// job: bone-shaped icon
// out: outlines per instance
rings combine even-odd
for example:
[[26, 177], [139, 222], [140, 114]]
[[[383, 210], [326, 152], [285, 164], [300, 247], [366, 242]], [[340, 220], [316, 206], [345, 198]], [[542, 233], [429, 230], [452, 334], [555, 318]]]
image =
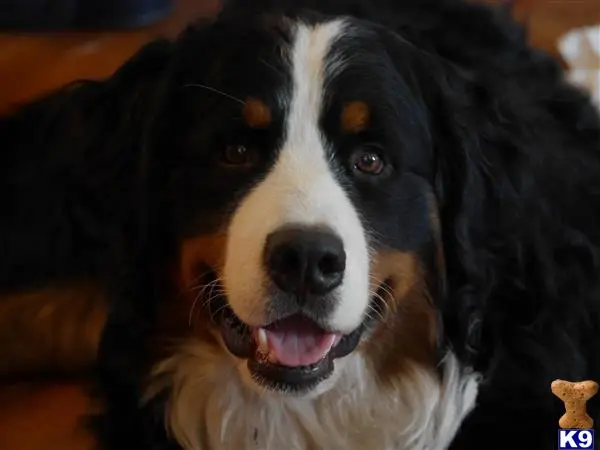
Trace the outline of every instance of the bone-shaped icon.
[[560, 380], [554, 380], [551, 385], [551, 389], [554, 394], [564, 402], [566, 412], [559, 420], [559, 426], [563, 429], [589, 429], [593, 427], [593, 419], [587, 414], [586, 405], [587, 401], [595, 395], [598, 391], [599, 387], [597, 383], [593, 381], [571, 382]]

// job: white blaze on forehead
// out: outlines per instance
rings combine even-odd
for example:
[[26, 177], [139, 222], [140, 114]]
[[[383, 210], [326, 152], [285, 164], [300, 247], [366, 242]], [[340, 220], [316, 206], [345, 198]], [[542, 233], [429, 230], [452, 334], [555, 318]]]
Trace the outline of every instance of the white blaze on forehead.
[[267, 289], [270, 283], [263, 264], [263, 249], [268, 235], [286, 224], [327, 226], [342, 239], [346, 253], [346, 270], [342, 284], [335, 291], [338, 303], [329, 321], [331, 327], [344, 332], [350, 332], [359, 325], [369, 301], [369, 262], [366, 238], [358, 213], [336, 178], [328, 162], [327, 144], [318, 125], [323, 106], [324, 86], [327, 78], [343, 66], [343, 61], [332, 59], [330, 53], [331, 45], [343, 35], [345, 28], [343, 21], [334, 21], [313, 26], [298, 24], [295, 30], [294, 42], [289, 54], [293, 83], [287, 109], [285, 138], [277, 160], [265, 178], [246, 196], [237, 209], [230, 224], [223, 281], [231, 306], [240, 318], [251, 325], [264, 324], [265, 311], [268, 306]]

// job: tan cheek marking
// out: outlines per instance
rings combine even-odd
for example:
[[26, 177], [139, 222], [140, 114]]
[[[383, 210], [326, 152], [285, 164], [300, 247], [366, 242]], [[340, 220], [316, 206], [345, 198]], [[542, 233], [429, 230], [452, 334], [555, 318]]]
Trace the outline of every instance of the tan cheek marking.
[[422, 272], [417, 256], [407, 252], [395, 251], [380, 251], [373, 256], [372, 271], [374, 279], [380, 282], [384, 280], [391, 279], [393, 284], [393, 299], [390, 295], [386, 299], [392, 308], [396, 308], [401, 301], [410, 291], [421, 287], [423, 283]]
[[98, 287], [91, 284], [80, 283], [72, 285], [39, 289], [0, 297], [0, 375], [36, 373], [46, 371], [58, 373], [74, 373], [87, 370], [95, 361], [97, 349], [108, 313], [107, 299], [104, 293]]
[[211, 269], [219, 272], [224, 263], [227, 234], [215, 233], [188, 239], [182, 242], [180, 250], [179, 264], [176, 270], [175, 279], [177, 291], [171, 301], [161, 303], [159, 330], [155, 338], [156, 344], [153, 349], [156, 356], [167, 356], [159, 353], [165, 347], [160, 344], [165, 340], [171, 340], [183, 337], [191, 333], [205, 341], [214, 340], [210, 333], [210, 318], [203, 307], [202, 276], [204, 271]]
[[376, 255], [373, 272], [378, 280], [391, 279], [390, 293], [385, 295], [387, 306], [383, 322], [378, 326], [363, 348], [364, 354], [372, 363], [382, 383], [394, 382], [402, 372], [406, 370], [408, 361], [432, 367], [435, 362], [437, 329], [436, 324], [437, 320], [435, 308], [427, 291], [419, 261], [415, 254], [401, 252], [387, 252]]
[[257, 99], [250, 98], [245, 103], [243, 110], [243, 118], [247, 125], [252, 128], [265, 128], [269, 126], [271, 122], [271, 111], [265, 103]]
[[180, 263], [179, 270], [180, 274], [181, 290], [191, 289], [197, 280], [195, 279], [202, 274], [197, 272], [200, 265], [206, 265], [213, 269], [218, 270], [223, 266], [226, 241], [227, 238], [225, 234], [210, 234], [189, 239], [184, 241], [181, 246]]
[[342, 131], [349, 133], [357, 133], [363, 131], [368, 124], [370, 117], [370, 111], [367, 105], [361, 101], [352, 101], [345, 106], [342, 112], [341, 119], [341, 125]]

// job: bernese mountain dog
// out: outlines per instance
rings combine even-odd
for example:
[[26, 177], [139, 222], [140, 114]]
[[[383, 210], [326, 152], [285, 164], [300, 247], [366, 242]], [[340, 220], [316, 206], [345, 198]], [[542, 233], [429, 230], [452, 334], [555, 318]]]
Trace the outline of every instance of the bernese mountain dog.
[[[587, 95], [567, 83], [558, 62], [527, 44], [527, 36], [504, 9], [451, 0], [231, 0], [216, 18], [191, 26], [176, 39], [151, 42], [107, 80], [76, 83], [16, 111], [1, 121], [0, 184], [0, 284], [11, 324], [51, 313], [54, 327], [69, 331], [65, 346], [95, 348], [95, 337], [74, 331], [103, 329], [94, 368], [105, 409], [90, 420], [101, 449], [188, 450], [480, 450], [555, 449], [563, 404], [549, 390], [552, 380], [600, 380], [600, 117]], [[50, 347], [52, 332], [22, 324], [23, 340], [36, 333]], [[595, 398], [588, 403], [588, 413], [600, 424], [600, 403]], [[28, 294], [38, 313], [18, 312]]]

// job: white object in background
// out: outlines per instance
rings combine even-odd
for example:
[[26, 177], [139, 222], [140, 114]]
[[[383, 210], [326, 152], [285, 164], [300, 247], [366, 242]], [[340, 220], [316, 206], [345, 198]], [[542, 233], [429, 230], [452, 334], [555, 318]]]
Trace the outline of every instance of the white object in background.
[[558, 42], [558, 48], [562, 56], [569, 66], [568, 78], [572, 83], [582, 87], [591, 92], [594, 101], [600, 109], [600, 25], [593, 26], [575, 29], [564, 35]]

